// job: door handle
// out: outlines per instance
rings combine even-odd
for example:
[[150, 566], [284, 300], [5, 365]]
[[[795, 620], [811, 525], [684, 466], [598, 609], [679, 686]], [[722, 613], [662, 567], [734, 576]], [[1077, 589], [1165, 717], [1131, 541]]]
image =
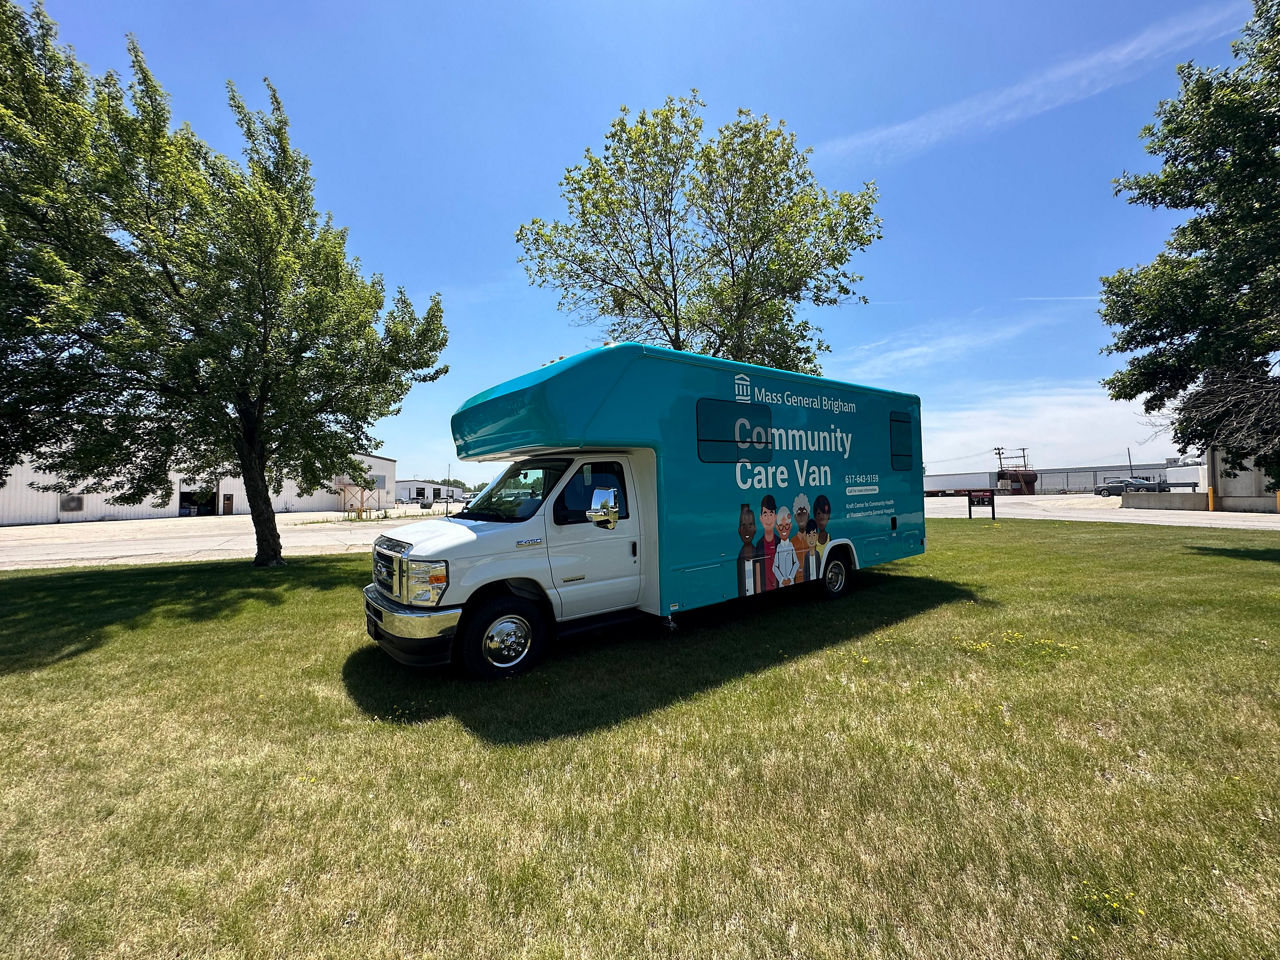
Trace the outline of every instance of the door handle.
[[638, 550], [636, 541], [631, 541], [631, 553], [633, 557], [636, 557], [638, 553]]

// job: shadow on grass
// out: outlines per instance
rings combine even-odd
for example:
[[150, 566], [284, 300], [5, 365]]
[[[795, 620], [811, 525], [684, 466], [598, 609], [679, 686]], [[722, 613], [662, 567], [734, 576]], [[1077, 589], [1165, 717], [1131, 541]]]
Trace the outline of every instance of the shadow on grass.
[[351, 699], [365, 714], [394, 723], [414, 723], [452, 715], [479, 736], [494, 744], [523, 744], [570, 736], [607, 727], [805, 654], [854, 640], [936, 607], [977, 597], [965, 587], [937, 579], [865, 572], [848, 598], [829, 603], [819, 595], [799, 589], [692, 611], [679, 617], [679, 628], [671, 634], [656, 617], [558, 639], [543, 662], [525, 676], [492, 682], [473, 681], [446, 670], [417, 670], [400, 666], [373, 644], [353, 652], [344, 665], [343, 678]]
[[1232, 547], [1219, 547], [1199, 545], [1188, 545], [1188, 550], [1199, 555], [1253, 561], [1280, 563], [1280, 548], [1254, 548]]
[[99, 647], [111, 629], [145, 627], [161, 616], [186, 622], [210, 621], [234, 615], [247, 603], [254, 602], [277, 606], [287, 602], [291, 593], [300, 589], [322, 591], [363, 587], [363, 569], [357, 574], [349, 555], [292, 559], [284, 568], [254, 568], [245, 560], [217, 561], [204, 563], [109, 567], [67, 571], [28, 571], [0, 576], [0, 675], [36, 669], [77, 656]]

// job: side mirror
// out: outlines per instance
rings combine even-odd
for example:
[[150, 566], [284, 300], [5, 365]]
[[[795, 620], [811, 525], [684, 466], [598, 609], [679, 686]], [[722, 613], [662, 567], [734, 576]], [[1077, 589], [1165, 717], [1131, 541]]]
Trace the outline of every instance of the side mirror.
[[619, 493], [616, 488], [598, 488], [593, 491], [591, 508], [586, 511], [586, 516], [589, 521], [607, 529], [615, 529], [619, 518], [619, 509], [618, 505]]

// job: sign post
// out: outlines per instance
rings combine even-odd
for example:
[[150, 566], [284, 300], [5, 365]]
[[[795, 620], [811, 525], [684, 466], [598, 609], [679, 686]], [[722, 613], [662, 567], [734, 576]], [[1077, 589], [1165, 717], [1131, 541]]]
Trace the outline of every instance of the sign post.
[[995, 506], [995, 491], [990, 489], [984, 490], [972, 490], [968, 491], [968, 516], [972, 520], [974, 507], [990, 507], [992, 520], [996, 519]]

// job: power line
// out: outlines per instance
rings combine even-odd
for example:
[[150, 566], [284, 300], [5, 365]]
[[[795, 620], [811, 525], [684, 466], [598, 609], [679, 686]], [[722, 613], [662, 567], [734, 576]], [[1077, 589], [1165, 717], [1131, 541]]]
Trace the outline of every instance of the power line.
[[990, 456], [990, 448], [982, 448], [984, 449], [973, 454], [952, 458], [939, 459], [929, 458], [929, 463], [933, 464], [938, 463], [945, 463], [954, 462], [962, 460], [974, 459], [981, 457]]

